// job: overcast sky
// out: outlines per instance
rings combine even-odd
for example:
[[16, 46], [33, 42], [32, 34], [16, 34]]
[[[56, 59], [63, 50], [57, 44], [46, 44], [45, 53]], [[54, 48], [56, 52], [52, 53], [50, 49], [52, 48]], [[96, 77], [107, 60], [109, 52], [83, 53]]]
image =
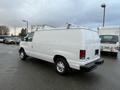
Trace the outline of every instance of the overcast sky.
[[25, 24], [25, 23], [22, 22], [23, 19], [29, 20], [29, 23], [32, 24], [47, 24], [55, 26], [62, 26], [67, 22], [83, 26], [96, 27], [100, 26], [102, 22], [102, 15], [103, 9], [99, 6], [103, 3], [106, 3], [107, 6], [106, 11], [106, 25], [120, 25], [120, 19], [119, 21], [120, 15], [120, 10], [119, 12], [120, 6], [120, 1], [118, 0], [0, 0], [0, 25], [19, 26], [21, 26]]

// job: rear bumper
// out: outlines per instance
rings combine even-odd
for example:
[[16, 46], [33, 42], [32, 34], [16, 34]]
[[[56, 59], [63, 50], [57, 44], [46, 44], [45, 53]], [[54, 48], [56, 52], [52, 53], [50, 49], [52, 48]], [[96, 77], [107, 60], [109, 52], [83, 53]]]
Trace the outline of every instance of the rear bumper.
[[3, 43], [5, 41], [0, 40], [0, 43]]
[[91, 71], [97, 67], [99, 65], [103, 64], [104, 62], [104, 60], [103, 59], [99, 59], [95, 61], [87, 64], [83, 66], [80, 66], [80, 70], [87, 71]]
[[104, 60], [102, 59], [100, 59], [96, 61], [95, 62], [96, 65], [100, 65], [104, 63]]
[[118, 51], [119, 50], [111, 49], [112, 50], [106, 49], [101, 49], [101, 51], [106, 52], [113, 52], [117, 53]]

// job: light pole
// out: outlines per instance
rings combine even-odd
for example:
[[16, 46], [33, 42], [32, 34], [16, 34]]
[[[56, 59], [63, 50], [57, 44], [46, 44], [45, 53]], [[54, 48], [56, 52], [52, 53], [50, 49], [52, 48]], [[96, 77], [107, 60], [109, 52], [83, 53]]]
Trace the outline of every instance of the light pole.
[[16, 26], [14, 26], [15, 31], [14, 34], [16, 37]]
[[103, 9], [103, 28], [105, 25], [105, 10], [106, 6], [104, 2], [101, 6]]
[[28, 21], [27, 20], [23, 20], [21, 21], [26, 22], [27, 28], [27, 34], [28, 32]]

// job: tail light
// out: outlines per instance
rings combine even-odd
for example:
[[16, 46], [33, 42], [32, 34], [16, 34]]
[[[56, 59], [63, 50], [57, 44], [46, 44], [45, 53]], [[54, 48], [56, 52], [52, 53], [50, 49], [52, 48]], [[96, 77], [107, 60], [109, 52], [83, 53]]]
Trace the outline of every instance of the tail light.
[[86, 50], [80, 50], [80, 59], [85, 59], [86, 54]]
[[99, 50], [97, 48], [95, 51], [95, 55], [98, 55], [99, 54]]

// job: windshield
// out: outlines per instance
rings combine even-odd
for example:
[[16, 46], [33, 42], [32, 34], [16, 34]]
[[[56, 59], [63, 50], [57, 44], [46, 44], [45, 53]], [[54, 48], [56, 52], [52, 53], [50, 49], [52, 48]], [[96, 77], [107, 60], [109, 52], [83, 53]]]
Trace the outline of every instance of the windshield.
[[118, 36], [116, 35], [100, 35], [101, 41], [101, 43], [109, 43], [114, 44], [118, 42]]
[[0, 36], [0, 39], [4, 39], [4, 37]]

